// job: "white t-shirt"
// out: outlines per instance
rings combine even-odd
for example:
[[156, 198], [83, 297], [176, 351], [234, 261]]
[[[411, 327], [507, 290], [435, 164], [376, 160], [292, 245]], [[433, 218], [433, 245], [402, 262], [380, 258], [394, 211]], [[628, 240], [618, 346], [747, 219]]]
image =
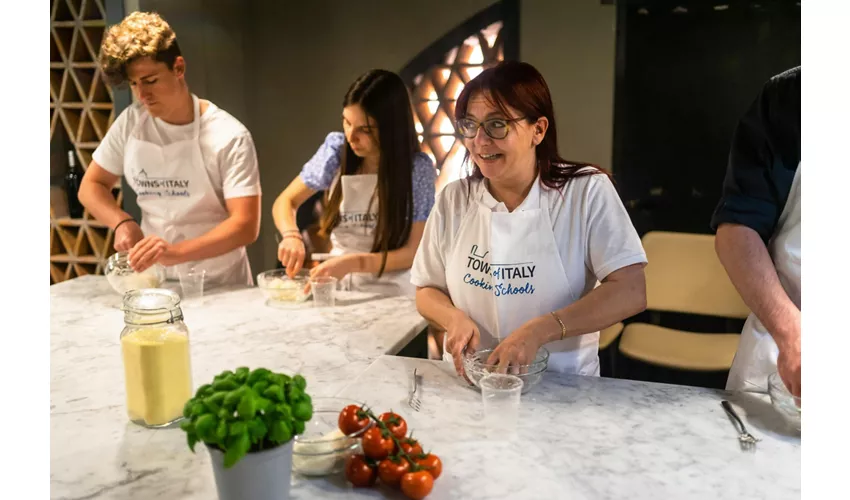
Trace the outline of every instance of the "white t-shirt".
[[[582, 297], [589, 292], [602, 280], [614, 271], [630, 265], [648, 262], [638, 235], [613, 185], [607, 176], [599, 174], [571, 179], [559, 192], [547, 188], [538, 180], [527, 197], [516, 210], [539, 207], [539, 197], [548, 194], [549, 211], [555, 239], [573, 297]], [[475, 201], [480, 195], [484, 204], [496, 212], [508, 212], [504, 203], [496, 201], [487, 189], [483, 179], [454, 181], [446, 186], [437, 197], [434, 208], [427, 220], [423, 236], [411, 269], [411, 283], [419, 287], [434, 287], [448, 294], [446, 278], [447, 259], [454, 248], [460, 223], [471, 206], [477, 206]]]
[[[217, 196], [222, 200], [231, 198], [261, 195], [261, 190], [257, 156], [251, 134], [245, 126], [230, 114], [210, 102], [200, 118], [199, 142], [204, 164]], [[192, 139], [193, 124], [175, 125], [167, 123], [158, 118], [148, 118], [143, 126], [137, 129], [141, 116], [148, 114], [142, 103], [135, 103], [123, 111], [112, 124], [103, 140], [93, 154], [93, 159], [103, 168], [114, 175], [121, 176], [124, 170], [124, 151], [127, 138], [136, 130], [136, 139], [164, 146], [180, 140]]]

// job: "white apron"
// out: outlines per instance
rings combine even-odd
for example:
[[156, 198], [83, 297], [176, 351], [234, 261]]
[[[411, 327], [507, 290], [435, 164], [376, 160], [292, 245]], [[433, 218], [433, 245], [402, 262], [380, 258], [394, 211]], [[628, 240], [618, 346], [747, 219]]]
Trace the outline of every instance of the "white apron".
[[[200, 128], [199, 99], [193, 94], [194, 114], [192, 139], [174, 142], [164, 147], [138, 139], [141, 127], [155, 127], [149, 113], [143, 113], [138, 123], [128, 138], [125, 148], [125, 178], [137, 196], [137, 202], [142, 212], [141, 229], [145, 236], [156, 235], [172, 244], [201, 236], [214, 228], [229, 216], [223, 200], [219, 198], [213, 188], [204, 164], [199, 140]], [[191, 263], [197, 269], [206, 270], [204, 287], [226, 285], [254, 285], [245, 247], [241, 247], [220, 256]], [[166, 278], [178, 279], [177, 266], [166, 267]]]
[[[378, 218], [379, 201], [376, 195], [377, 174], [362, 174], [358, 175], [342, 175], [337, 178], [342, 184], [342, 199], [340, 205], [340, 221], [331, 234], [332, 251], [329, 253], [334, 256], [356, 253], [371, 253], [374, 241]], [[341, 281], [341, 289], [354, 290], [378, 293], [389, 296], [402, 295], [415, 296], [415, 288], [410, 282], [410, 269], [401, 271], [385, 272], [379, 279], [376, 274], [359, 272], [351, 273]]]
[[[798, 165], [789, 195], [778, 223], [777, 231], [769, 245], [769, 252], [774, 262], [779, 279], [785, 291], [797, 307], [801, 308], [801, 165]], [[767, 377], [777, 369], [778, 348], [773, 338], [754, 314], [750, 314], [743, 328], [737, 351], [727, 381], [726, 390], [768, 391]]]
[[[495, 212], [482, 203], [483, 189], [459, 225], [456, 245], [449, 253], [446, 269], [447, 287], [454, 306], [465, 312], [478, 326], [481, 336], [481, 349], [492, 348], [529, 320], [563, 308], [577, 300], [570, 288], [555, 239], [548, 209], [548, 190], [542, 190], [538, 179], [528, 195], [529, 209], [506, 212]], [[550, 353], [547, 370], [555, 372], [595, 376], [599, 375], [598, 343], [599, 333], [595, 332], [545, 344]], [[452, 355], [444, 350], [443, 360], [451, 361]]]

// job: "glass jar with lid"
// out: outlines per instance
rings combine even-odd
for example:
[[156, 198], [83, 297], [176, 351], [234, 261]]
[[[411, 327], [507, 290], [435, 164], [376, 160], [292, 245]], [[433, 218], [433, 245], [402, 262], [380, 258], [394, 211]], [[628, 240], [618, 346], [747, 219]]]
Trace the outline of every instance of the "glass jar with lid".
[[170, 290], [162, 289], [143, 289], [129, 291], [124, 295], [123, 304], [125, 326], [120, 336], [125, 378], [127, 409], [130, 421], [146, 427], [165, 427], [181, 419], [184, 405], [192, 395], [192, 383], [188, 329], [184, 323], [179, 296]]

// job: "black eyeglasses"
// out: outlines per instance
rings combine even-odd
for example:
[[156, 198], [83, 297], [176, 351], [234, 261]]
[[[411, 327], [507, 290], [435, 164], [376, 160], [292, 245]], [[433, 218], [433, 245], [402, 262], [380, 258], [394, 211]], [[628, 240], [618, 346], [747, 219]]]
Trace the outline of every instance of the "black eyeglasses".
[[456, 122], [457, 129], [463, 137], [470, 139], [475, 138], [479, 128], [483, 126], [485, 132], [490, 138], [497, 139], [504, 139], [507, 135], [510, 129], [510, 123], [525, 119], [524, 116], [519, 118], [509, 119], [495, 118], [489, 119], [482, 122], [477, 122], [469, 118], [465, 118], [461, 119]]

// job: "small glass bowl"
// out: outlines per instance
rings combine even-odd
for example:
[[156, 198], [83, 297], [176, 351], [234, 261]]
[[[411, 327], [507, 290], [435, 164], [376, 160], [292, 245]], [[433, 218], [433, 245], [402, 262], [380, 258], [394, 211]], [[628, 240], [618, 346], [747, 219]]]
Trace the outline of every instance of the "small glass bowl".
[[[541, 347], [532, 363], [526, 365], [512, 366], [508, 369], [508, 373], [519, 377], [523, 382], [522, 394], [526, 393], [539, 383], [548, 365], [549, 352], [545, 347]], [[498, 365], [488, 365], [484, 363], [495, 349], [482, 349], [475, 352], [464, 352], [462, 359], [463, 366], [467, 377], [476, 387], [480, 389], [479, 382], [481, 378], [490, 373], [496, 371]]]
[[263, 292], [269, 305], [293, 305], [305, 302], [311, 294], [304, 291], [309, 282], [309, 271], [305, 269], [300, 270], [294, 277], [290, 278], [287, 274], [285, 269], [276, 269], [260, 273], [257, 277], [257, 285]]
[[768, 376], [768, 391], [773, 407], [783, 416], [785, 420], [797, 430], [801, 431], [801, 398], [792, 395], [786, 387], [778, 373], [775, 372]]
[[360, 438], [365, 431], [375, 424], [371, 422], [366, 428], [352, 434], [346, 435], [339, 430], [338, 423], [339, 415], [343, 408], [351, 404], [362, 405], [362, 403], [342, 398], [324, 398], [318, 397], [312, 399], [313, 407], [313, 416], [305, 425], [305, 432], [294, 437], [293, 450], [293, 470], [301, 475], [317, 477], [340, 473], [348, 457], [353, 454], [360, 452]]
[[127, 251], [115, 253], [109, 257], [104, 269], [104, 273], [111, 287], [117, 292], [122, 295], [129, 291], [133, 290], [155, 288], [159, 288], [165, 280], [165, 268], [159, 264], [155, 264], [142, 272], [137, 272], [130, 267], [128, 253]]

